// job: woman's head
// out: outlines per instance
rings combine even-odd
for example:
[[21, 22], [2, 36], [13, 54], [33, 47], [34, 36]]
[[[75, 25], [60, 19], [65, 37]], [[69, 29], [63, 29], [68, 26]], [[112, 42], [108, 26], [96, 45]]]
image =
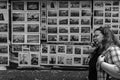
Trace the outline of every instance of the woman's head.
[[100, 44], [105, 48], [109, 47], [111, 45], [116, 44], [114, 45], [119, 45], [119, 43], [113, 32], [111, 31], [109, 27], [100, 27], [94, 30], [94, 36], [93, 40], [99, 45]]

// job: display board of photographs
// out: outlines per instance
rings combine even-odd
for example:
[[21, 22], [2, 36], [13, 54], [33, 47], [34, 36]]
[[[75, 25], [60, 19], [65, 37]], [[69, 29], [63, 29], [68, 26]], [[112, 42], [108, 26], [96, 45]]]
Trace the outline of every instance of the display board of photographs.
[[9, 14], [8, 12], [9, 10], [8, 0], [0, 0], [0, 66], [9, 66], [9, 16], [8, 18]]
[[120, 1], [94, 1], [93, 8], [94, 13], [93, 20], [94, 24], [93, 22], [94, 26], [94, 28], [96, 28], [102, 26], [107, 26], [111, 28], [111, 31], [112, 29], [115, 34], [115, 36], [116, 34], [118, 38], [120, 41], [120, 38], [119, 31], [120, 33], [119, 29], [120, 23], [119, 25], [120, 18], [119, 20], [120, 16], [119, 17], [120, 13], [119, 15], [120, 11], [120, 6], [119, 8], [120, 4]]
[[40, 60], [41, 58], [40, 62], [41, 60], [41, 65], [52, 65], [67, 66], [88, 66], [88, 63], [86, 62], [87, 60], [87, 58], [89, 54], [88, 49], [89, 51], [89, 46], [72, 45], [64, 45], [60, 44], [62, 45], [57, 44], [59, 45], [53, 44], [41, 44], [41, 54], [40, 58], [41, 56]]
[[64, 42], [64, 43], [68, 42], [77, 43], [87, 43], [91, 42], [91, 12], [92, 10], [91, 1], [47, 1], [47, 42], [51, 43], [54, 42]]

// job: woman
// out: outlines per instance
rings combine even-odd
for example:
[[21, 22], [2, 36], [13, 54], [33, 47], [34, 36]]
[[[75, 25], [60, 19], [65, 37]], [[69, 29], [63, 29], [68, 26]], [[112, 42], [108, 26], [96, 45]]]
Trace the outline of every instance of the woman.
[[120, 48], [120, 44], [119, 42], [113, 33], [110, 29], [111, 28], [105, 27], [100, 27], [96, 29], [95, 28], [94, 35], [94, 41], [96, 42], [98, 47], [99, 47], [97, 53], [94, 55], [98, 55], [97, 58], [98, 56], [96, 63], [96, 69], [97, 79], [93, 79], [96, 80], [110, 80], [114, 78], [114, 80], [118, 79], [116, 80], [120, 79], [120, 50], [119, 46]]

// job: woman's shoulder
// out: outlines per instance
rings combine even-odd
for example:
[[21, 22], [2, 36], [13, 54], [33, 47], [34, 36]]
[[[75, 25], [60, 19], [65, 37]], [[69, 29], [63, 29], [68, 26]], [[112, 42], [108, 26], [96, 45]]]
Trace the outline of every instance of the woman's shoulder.
[[113, 45], [109, 46], [107, 50], [120, 50], [120, 47], [116, 45]]

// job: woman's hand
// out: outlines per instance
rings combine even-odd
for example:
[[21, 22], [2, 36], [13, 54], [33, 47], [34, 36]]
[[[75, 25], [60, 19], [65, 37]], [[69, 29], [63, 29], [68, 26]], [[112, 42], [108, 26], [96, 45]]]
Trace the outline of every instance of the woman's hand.
[[104, 62], [105, 56], [101, 55], [98, 57], [98, 63], [101, 65], [102, 62]]

